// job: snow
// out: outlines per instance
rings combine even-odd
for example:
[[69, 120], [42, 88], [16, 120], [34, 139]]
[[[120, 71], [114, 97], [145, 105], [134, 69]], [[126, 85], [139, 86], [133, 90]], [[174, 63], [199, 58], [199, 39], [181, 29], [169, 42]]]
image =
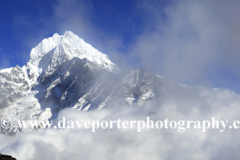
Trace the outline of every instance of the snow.
[[34, 48], [31, 50], [30, 57], [30, 63], [31, 63], [36, 66], [40, 65], [39, 64], [39, 62], [43, 56], [60, 44], [61, 40], [61, 36], [60, 36], [56, 33], [52, 36], [54, 37], [50, 37], [47, 39], [45, 39], [39, 44]]
[[39, 68], [38, 73], [40, 75], [42, 71], [46, 69], [50, 71], [57, 67], [57, 65], [66, 59], [70, 60], [75, 57], [82, 59], [86, 58], [88, 60], [93, 63], [98, 65], [98, 67], [102, 68], [108, 71], [115, 72], [113, 71], [119, 72], [120, 70], [115, 64], [110, 61], [107, 55], [102, 53], [99, 51], [70, 31], [66, 31], [64, 35], [58, 35], [57, 33], [53, 35], [54, 36], [47, 39], [44, 39], [41, 43], [34, 48], [32, 50], [30, 54], [30, 63], [34, 65], [35, 67]]
[[162, 79], [164, 77], [159, 76], [161, 75], [156, 74], [156, 76]]
[[44, 121], [57, 116], [59, 110], [67, 107], [71, 107], [77, 110], [86, 111], [104, 108], [113, 105], [113, 103], [118, 102], [121, 104], [136, 104], [141, 105], [155, 97], [162, 95], [171, 89], [172, 83], [169, 83], [159, 76], [148, 72], [143, 69], [133, 70], [127, 72], [123, 72], [113, 63], [109, 59], [107, 55], [102, 53], [70, 31], [66, 31], [64, 35], [55, 34], [51, 37], [44, 40], [31, 50], [29, 62], [21, 68], [17, 66], [8, 69], [0, 70], [0, 107], [5, 109], [0, 110], [0, 116], [10, 116], [22, 120], [34, 120], [38, 119]]
[[2, 69], [1, 68], [0, 73], [11, 73], [12, 67], [10, 68]]
[[38, 121], [42, 122], [40, 121], [45, 121], [51, 118], [52, 116], [51, 108], [46, 108], [40, 115], [38, 118]]

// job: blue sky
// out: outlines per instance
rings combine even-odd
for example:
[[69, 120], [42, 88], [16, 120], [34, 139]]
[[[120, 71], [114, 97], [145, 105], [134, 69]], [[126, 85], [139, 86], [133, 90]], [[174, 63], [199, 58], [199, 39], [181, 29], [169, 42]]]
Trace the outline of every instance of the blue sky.
[[[66, 5], [66, 11], [73, 9], [70, 14], [79, 14], [79, 17], [75, 17], [78, 19], [84, 19], [81, 14], [88, 14], [85, 21], [89, 21], [103, 32], [107, 35], [112, 35], [121, 37], [124, 43], [121, 49], [125, 50], [134, 38], [144, 30], [144, 22], [142, 13], [137, 11], [136, 2], [134, 1], [114, 1], [110, 0], [98, 1], [73, 1], [68, 3], [54, 0], [50, 1], [49, 0], [37, 1], [23, 0], [25, 1], [0, 1], [1, 13], [1, 36], [0, 41], [2, 52], [6, 58], [10, 58], [13, 63], [9, 64], [11, 66], [16, 64], [21, 65], [25, 65], [25, 59], [21, 60], [21, 55], [16, 60], [15, 56], [22, 52], [29, 52], [35, 46], [29, 46], [28, 39], [36, 39], [34, 45], [36, 45], [44, 38], [46, 38], [57, 32], [63, 34], [64, 32], [62, 28], [58, 26], [63, 15], [55, 15], [58, 8], [64, 9], [62, 5]], [[78, 26], [70, 23], [70, 24], [66, 26], [66, 30], [71, 30], [73, 29], [78, 30]], [[72, 15], [67, 15], [63, 21], [67, 20]], [[93, 35], [90, 35], [86, 37], [79, 35], [79, 36], [88, 39]], [[78, 4], [75, 7], [74, 4]], [[81, 29], [80, 25], [79, 29]]]
[[28, 60], [31, 49], [39, 43], [43, 39], [51, 36], [55, 33], [64, 34], [65, 30], [70, 30], [101, 51], [109, 55], [110, 59], [119, 66], [124, 69], [137, 68], [145, 68], [166, 78], [176, 82], [191, 85], [225, 88], [235, 91], [239, 93], [240, 89], [240, 72], [238, 71], [240, 58], [240, 49], [239, 45], [240, 37], [240, 20], [236, 17], [240, 16], [239, 8], [240, 2], [233, 0], [228, 1], [206, 0], [184, 0], [180, 1], [172, 0], [94, 0], [90, 1], [78, 0], [44, 0], [38, 1], [21, 0], [17, 1], [0, 1], [0, 24], [1, 28], [0, 33], [0, 50], [1, 58], [0, 68], [12, 67], [16, 65], [23, 66]]

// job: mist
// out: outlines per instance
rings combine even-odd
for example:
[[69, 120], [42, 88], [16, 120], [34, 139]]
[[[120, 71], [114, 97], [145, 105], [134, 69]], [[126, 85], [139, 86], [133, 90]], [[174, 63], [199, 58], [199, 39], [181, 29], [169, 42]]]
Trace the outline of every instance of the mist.
[[[40, 159], [54, 159], [58, 160], [65, 159], [87, 159], [91, 160], [96, 159], [124, 159], [128, 160], [139, 159], [188, 159], [238, 159], [239, 156], [238, 151], [240, 143], [237, 141], [238, 135], [238, 130], [226, 128], [223, 133], [218, 129], [210, 129], [203, 133], [201, 129], [187, 129], [183, 132], [178, 132], [177, 129], [145, 129], [138, 133], [136, 129], [97, 129], [96, 132], [91, 132], [91, 129], [53, 129], [39, 129], [29, 133], [21, 133], [13, 137], [0, 135], [1, 144], [0, 145], [0, 151], [11, 155], [21, 160]], [[69, 120], [115, 120], [119, 118], [123, 120], [145, 120], [147, 116], [152, 120], [163, 120], [167, 118], [170, 120], [210, 120], [212, 116], [219, 120], [226, 120], [232, 122], [239, 119], [239, 114], [240, 96], [231, 91], [205, 88], [197, 88], [187, 87], [184, 91], [179, 94], [171, 94], [158, 100], [152, 101], [142, 106], [125, 106], [115, 105], [108, 108], [88, 112], [78, 111], [71, 109], [65, 109], [60, 112], [57, 119], [60, 120], [64, 117]]]
[[[165, 4], [159, 3], [155, 0], [150, 1], [142, 0], [136, 3], [137, 11], [144, 15], [142, 21], [146, 24], [143, 30], [134, 36], [127, 50], [122, 36], [116, 35], [110, 35], [91, 21], [91, 15], [95, 7], [89, 2], [72, 0], [67, 2], [60, 0], [53, 7], [53, 15], [42, 21], [47, 28], [35, 34], [25, 37], [25, 44], [33, 47], [48, 35], [51, 36], [53, 30], [63, 34], [66, 30], [70, 30], [99, 50], [109, 55], [110, 59], [123, 70], [127, 70], [131, 68], [144, 68], [165, 78], [187, 86], [182, 85], [183, 89], [173, 88], [174, 92], [148, 102], [142, 106], [129, 106], [116, 104], [105, 109], [86, 112], [72, 109], [65, 109], [60, 112], [54, 123], [65, 117], [70, 120], [115, 120], [119, 118], [123, 120], [145, 120], [147, 116], [154, 120], [163, 120], [167, 118], [171, 120], [209, 120], [213, 117], [219, 120], [226, 120], [230, 123], [240, 118], [240, 100], [239, 89], [240, 75], [238, 70], [239, 66], [240, 50], [239, 44], [240, 34], [237, 30], [240, 28], [239, 11], [240, 2], [236, 0], [225, 1], [209, 0], [186, 0], [178, 1], [172, 0]], [[65, 159], [135, 160], [150, 159], [154, 160], [197, 159], [212, 160], [239, 159], [240, 142], [238, 141], [239, 133], [237, 129], [226, 128], [223, 133], [216, 129], [210, 129], [203, 133], [201, 129], [187, 129], [183, 132], [171, 129], [146, 129], [139, 133], [134, 129], [99, 129], [92, 133], [90, 129], [39, 129], [29, 133], [20, 133], [13, 137], [0, 134], [0, 153], [9, 154], [20, 160]], [[30, 25], [25, 21], [16, 21], [16, 25], [23, 27]], [[11, 63], [7, 61], [1, 64], [0, 68], [7, 66]], [[23, 54], [29, 55], [29, 51]]]
[[[227, 88], [239, 92], [239, 73], [236, 68], [239, 68], [238, 58], [239, 60], [239, 48], [238, 44], [239, 38], [238, 30], [240, 23], [239, 19], [235, 18], [240, 15], [238, 8], [239, 2], [234, 0], [228, 1], [217, 1], [213, 0], [209, 1], [187, 0], [182, 1], [170, 1], [161, 11], [162, 4], [155, 1], [144, 1], [140, 5], [140, 9], [149, 14], [151, 18], [146, 22], [150, 23], [149, 27], [145, 29], [145, 33], [138, 36], [132, 54], [140, 57], [142, 66], [164, 77], [179, 83], [202, 86]], [[165, 14], [165, 18], [161, 17]]]

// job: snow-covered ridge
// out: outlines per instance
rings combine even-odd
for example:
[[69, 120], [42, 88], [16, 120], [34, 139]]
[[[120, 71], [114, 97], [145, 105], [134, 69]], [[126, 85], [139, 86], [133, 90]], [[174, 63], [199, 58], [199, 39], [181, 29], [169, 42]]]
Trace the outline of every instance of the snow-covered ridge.
[[[0, 117], [13, 117], [18, 120], [45, 120], [56, 118], [60, 110], [69, 107], [85, 111], [100, 109], [114, 105], [116, 102], [122, 105], [142, 105], [153, 99], [166, 95], [170, 92], [175, 92], [176, 85], [168, 82], [161, 77], [151, 73], [143, 69], [123, 72], [113, 63], [109, 59], [107, 55], [100, 52], [82, 39], [70, 31], [66, 31], [64, 35], [54, 34], [53, 37], [45, 39], [30, 52], [30, 61], [25, 64], [22, 68], [18, 66], [7, 69], [0, 70]], [[20, 130], [16, 126], [2, 131], [6, 133], [15, 133]], [[31, 130], [31, 127], [26, 130]]]
[[56, 33], [52, 36], [54, 37], [50, 37], [46, 39], [42, 40], [43, 41], [36, 46], [36, 47], [31, 50], [30, 57], [30, 63], [35, 64], [33, 65], [38, 66], [39, 62], [44, 55], [58, 46], [61, 42], [62, 37]]
[[[86, 58], [88, 60], [93, 63], [98, 65], [99, 67], [107, 70], [108, 71], [120, 71], [120, 70], [115, 64], [110, 61], [107, 55], [102, 53], [99, 51], [70, 31], [66, 31], [64, 35], [60, 35], [56, 33], [51, 37], [45, 39], [34, 48], [32, 50], [30, 54], [30, 63], [39, 69], [39, 71], [38, 69], [39, 75], [44, 69], [48, 68], [50, 70], [49, 68], [56, 67], [56, 65], [50, 64], [50, 66], [49, 66], [49, 62], [44, 62], [43, 57], [48, 60], [52, 60], [50, 63], [55, 63], [55, 64], [61, 61], [70, 60], [75, 57], [82, 59]], [[42, 63], [39, 62], [41, 61]]]
[[[61, 107], [61, 104], [66, 105], [63, 107], [69, 107], [77, 101], [88, 89], [91, 83], [95, 82], [95, 81], [101, 73], [108, 73], [115, 74], [120, 72], [120, 69], [113, 63], [109, 59], [107, 55], [100, 52], [82, 39], [70, 31], [66, 31], [64, 35], [60, 35], [56, 33], [51, 37], [45, 39], [30, 51], [30, 60], [22, 68], [18, 66], [0, 70], [0, 117], [13, 117], [19, 120], [37, 119], [46, 120], [52, 117], [52, 109], [55, 114], [57, 114], [57, 108]], [[19, 130], [13, 131], [17, 128], [12, 127], [3, 132], [16, 132]]]

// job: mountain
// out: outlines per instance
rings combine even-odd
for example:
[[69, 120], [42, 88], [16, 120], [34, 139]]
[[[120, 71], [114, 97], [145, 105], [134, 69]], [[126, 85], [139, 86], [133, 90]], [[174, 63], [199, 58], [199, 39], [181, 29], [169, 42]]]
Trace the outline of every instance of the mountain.
[[11, 157], [13, 156], [2, 154], [0, 152], [0, 160], [16, 160], [16, 158]]
[[[111, 106], [116, 103], [123, 105], [142, 105], [148, 101], [158, 98], [170, 92], [174, 92], [173, 88], [177, 87], [181, 88], [181, 86], [168, 81], [159, 76], [142, 69], [126, 71], [121, 71], [118, 66], [111, 62], [106, 54], [101, 53], [76, 35], [70, 31], [66, 31], [64, 35], [55, 34], [49, 38], [44, 40], [30, 51], [30, 60], [22, 67], [18, 66], [6, 69], [0, 70], [0, 117], [11, 117], [17, 120], [46, 120], [56, 118], [59, 111], [64, 108], [69, 107], [85, 111], [100, 109]], [[17, 133], [19, 130], [18, 124], [15, 123], [11, 128], [1, 128], [2, 131], [8, 133]], [[24, 130], [30, 130], [33, 128], [28, 128]]]

